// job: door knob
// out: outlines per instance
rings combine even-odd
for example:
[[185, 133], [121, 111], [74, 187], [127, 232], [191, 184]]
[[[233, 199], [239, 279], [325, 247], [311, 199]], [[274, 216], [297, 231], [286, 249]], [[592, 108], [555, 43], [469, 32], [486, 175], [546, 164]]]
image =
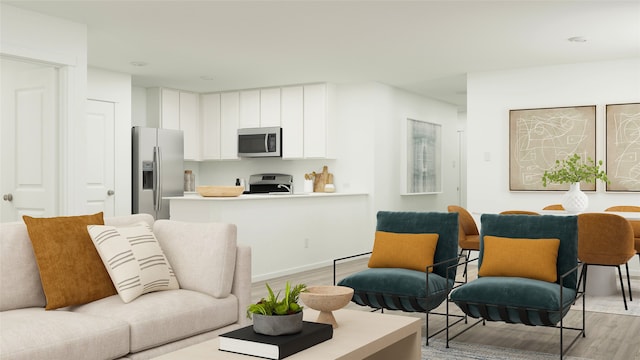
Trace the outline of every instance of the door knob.
[[113, 190], [108, 190], [107, 193], [108, 196], [111, 196], [115, 194], [115, 191]]
[[13, 199], [13, 198], [12, 194], [8, 193], [10, 194], [4, 194], [3, 196], [3, 200], [5, 201], [9, 201], [10, 203]]

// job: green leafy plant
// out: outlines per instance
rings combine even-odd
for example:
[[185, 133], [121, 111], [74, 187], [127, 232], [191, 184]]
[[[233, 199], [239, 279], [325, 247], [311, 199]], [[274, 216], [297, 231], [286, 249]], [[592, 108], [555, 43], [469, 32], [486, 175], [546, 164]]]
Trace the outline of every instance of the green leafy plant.
[[283, 298], [279, 301], [280, 292], [275, 295], [269, 284], [265, 284], [268, 291], [268, 297], [262, 299], [256, 303], [248, 306], [247, 311], [247, 317], [251, 318], [251, 314], [274, 315], [285, 315], [297, 313], [302, 311], [303, 307], [298, 304], [299, 294], [307, 289], [305, 284], [294, 285], [293, 289], [287, 280]]
[[563, 160], [556, 160], [554, 167], [545, 171], [542, 177], [542, 183], [545, 188], [549, 182], [558, 184], [583, 182], [593, 183], [598, 179], [605, 182], [610, 182], [607, 177], [605, 171], [600, 169], [603, 163], [601, 159], [597, 164], [592, 158], [588, 157], [586, 161], [582, 160], [578, 154], [574, 154]]

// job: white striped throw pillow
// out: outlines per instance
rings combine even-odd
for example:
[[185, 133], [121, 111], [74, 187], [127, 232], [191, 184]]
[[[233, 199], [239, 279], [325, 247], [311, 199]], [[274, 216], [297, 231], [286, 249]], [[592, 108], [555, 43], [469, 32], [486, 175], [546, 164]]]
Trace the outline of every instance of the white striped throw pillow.
[[91, 225], [87, 226], [91, 238], [104, 264], [119, 295], [124, 302], [128, 303], [143, 294], [163, 290], [179, 289], [179, 285], [176, 277], [167, 259], [149, 225], [145, 221], [131, 226], [121, 227], [98, 225]]

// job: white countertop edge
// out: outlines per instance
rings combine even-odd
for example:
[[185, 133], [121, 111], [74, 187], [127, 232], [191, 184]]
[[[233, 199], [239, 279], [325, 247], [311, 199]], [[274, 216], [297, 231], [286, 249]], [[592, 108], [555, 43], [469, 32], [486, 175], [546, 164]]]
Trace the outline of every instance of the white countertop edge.
[[189, 193], [184, 196], [164, 197], [162, 199], [175, 200], [198, 201], [228, 201], [251, 200], [268, 200], [279, 199], [312, 198], [340, 197], [351, 196], [368, 196], [368, 193], [343, 193], [337, 192], [335, 193], [303, 193], [290, 195], [256, 194], [244, 194], [234, 197], [205, 197], [201, 196], [196, 193]]

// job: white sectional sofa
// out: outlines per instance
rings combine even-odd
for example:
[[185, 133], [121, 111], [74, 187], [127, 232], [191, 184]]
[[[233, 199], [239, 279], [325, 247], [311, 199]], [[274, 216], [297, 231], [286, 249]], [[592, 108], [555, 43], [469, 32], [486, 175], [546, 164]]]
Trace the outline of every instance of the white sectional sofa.
[[[122, 226], [144, 221], [150, 224], [180, 284], [180, 289], [147, 293], [126, 304], [117, 294], [86, 304], [45, 311], [46, 299], [39, 276], [39, 271], [27, 229], [23, 222], [0, 223], [0, 360], [30, 359], [146, 359], [215, 337], [219, 334], [248, 324], [245, 311], [250, 301], [251, 271], [251, 251], [249, 247], [236, 244], [236, 225], [219, 223], [197, 224], [165, 220], [154, 221], [149, 214], [104, 218], [105, 225]], [[218, 286], [232, 282], [230, 294], [221, 297]]]

